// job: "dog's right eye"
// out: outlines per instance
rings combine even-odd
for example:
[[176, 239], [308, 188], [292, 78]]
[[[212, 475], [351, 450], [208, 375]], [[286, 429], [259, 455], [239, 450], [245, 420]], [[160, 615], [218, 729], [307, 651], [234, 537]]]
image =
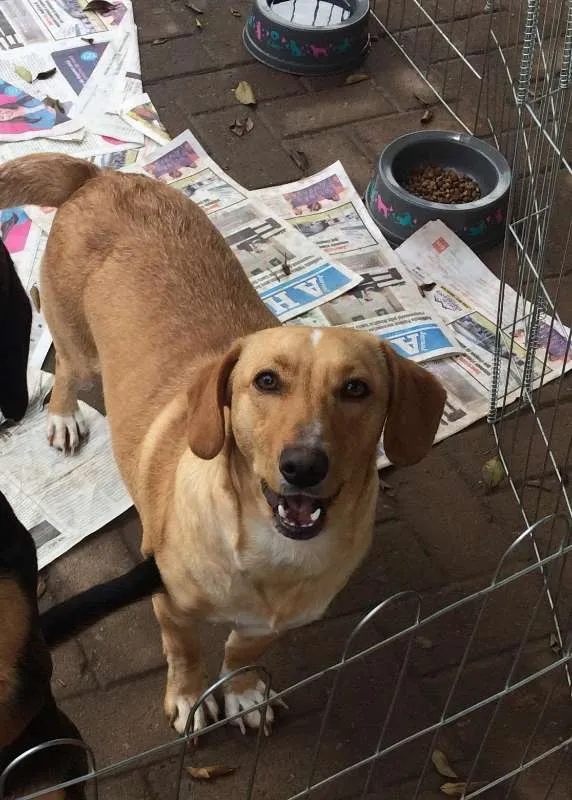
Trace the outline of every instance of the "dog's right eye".
[[257, 374], [254, 380], [254, 384], [259, 391], [266, 392], [277, 392], [280, 388], [280, 380], [278, 376], [274, 371], [266, 370]]

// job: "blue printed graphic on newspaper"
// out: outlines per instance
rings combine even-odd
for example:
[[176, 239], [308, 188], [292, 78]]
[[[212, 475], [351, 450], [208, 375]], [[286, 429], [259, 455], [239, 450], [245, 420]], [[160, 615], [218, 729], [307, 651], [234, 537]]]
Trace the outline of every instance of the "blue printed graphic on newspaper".
[[423, 312], [413, 312], [393, 315], [385, 318], [375, 318], [354, 323], [351, 327], [360, 330], [369, 332], [388, 342], [396, 351], [399, 355], [417, 362], [423, 362], [454, 355], [461, 355], [463, 350], [449, 331], [431, 316]]
[[271, 311], [282, 321], [288, 320], [322, 304], [327, 299], [332, 299], [358, 285], [361, 279], [359, 275], [350, 273], [342, 268], [326, 262], [310, 269], [296, 273], [288, 281], [284, 280], [260, 292], [260, 296]]

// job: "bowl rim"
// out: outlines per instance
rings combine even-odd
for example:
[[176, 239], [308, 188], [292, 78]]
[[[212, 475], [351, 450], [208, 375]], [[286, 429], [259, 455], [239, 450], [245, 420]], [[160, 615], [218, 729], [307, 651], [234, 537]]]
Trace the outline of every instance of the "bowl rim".
[[369, 0], [353, 0], [356, 5], [354, 13], [345, 21], [334, 25], [320, 26], [306, 25], [287, 20], [272, 10], [272, 7], [268, 5], [268, 0], [254, 0], [254, 7], [269, 20], [290, 30], [307, 33], [317, 31], [321, 33], [327, 31], [344, 33], [357, 23], [362, 22], [364, 18], [369, 14]]
[[[502, 198], [510, 188], [511, 180], [511, 169], [505, 158], [498, 150], [482, 140], [467, 133], [434, 130], [432, 131], [416, 131], [405, 134], [393, 140], [383, 149], [378, 161], [376, 180], [381, 176], [397, 197], [407, 203], [412, 203], [421, 208], [438, 211], [462, 211], [483, 209]], [[497, 176], [497, 182], [492, 191], [477, 200], [466, 203], [443, 203], [426, 200], [409, 192], [398, 183], [393, 173], [393, 165], [397, 156], [412, 144], [437, 141], [459, 145], [475, 150], [492, 164]]]

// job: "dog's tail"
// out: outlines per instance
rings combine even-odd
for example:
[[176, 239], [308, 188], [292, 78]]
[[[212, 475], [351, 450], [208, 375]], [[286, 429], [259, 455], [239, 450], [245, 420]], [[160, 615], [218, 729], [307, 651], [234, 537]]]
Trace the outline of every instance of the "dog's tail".
[[98, 167], [86, 161], [57, 153], [33, 154], [21, 157], [0, 165], [0, 208], [9, 208], [25, 205], [32, 205], [58, 207], [68, 200], [75, 192], [89, 180], [97, 176], [101, 171]]
[[53, 607], [41, 615], [40, 623], [46, 644], [52, 648], [72, 638], [107, 615], [150, 595], [163, 590], [163, 585], [160, 573], [153, 557], [148, 557], [124, 575], [93, 587]]

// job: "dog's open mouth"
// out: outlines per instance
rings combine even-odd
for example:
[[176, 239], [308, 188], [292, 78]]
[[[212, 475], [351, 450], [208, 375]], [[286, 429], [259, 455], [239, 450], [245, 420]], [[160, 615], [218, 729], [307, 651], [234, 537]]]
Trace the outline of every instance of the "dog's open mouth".
[[328, 506], [331, 502], [331, 499], [313, 497], [302, 493], [298, 494], [278, 495], [263, 480], [261, 484], [262, 491], [273, 512], [277, 530], [288, 538], [303, 540], [312, 538], [320, 532], [324, 526]]

